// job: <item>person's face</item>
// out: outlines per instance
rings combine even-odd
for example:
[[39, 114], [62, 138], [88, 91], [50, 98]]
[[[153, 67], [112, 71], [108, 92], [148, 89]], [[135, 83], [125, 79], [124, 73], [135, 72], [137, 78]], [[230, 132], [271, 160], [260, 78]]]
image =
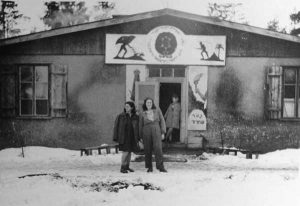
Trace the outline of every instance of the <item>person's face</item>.
[[126, 113], [131, 113], [132, 109], [130, 105], [129, 104], [125, 104], [125, 109]]
[[173, 103], [174, 103], [178, 102], [178, 98], [176, 97], [172, 97], [172, 99]]
[[153, 103], [151, 99], [148, 99], [146, 102], [146, 107], [148, 110], [152, 109], [152, 107]]

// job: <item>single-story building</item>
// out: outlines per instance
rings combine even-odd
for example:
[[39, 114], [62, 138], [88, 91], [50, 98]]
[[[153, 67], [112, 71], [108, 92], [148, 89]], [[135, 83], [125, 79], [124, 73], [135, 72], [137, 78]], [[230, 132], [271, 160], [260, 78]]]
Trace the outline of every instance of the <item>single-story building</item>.
[[122, 111], [125, 101], [135, 101], [139, 110], [145, 97], [152, 97], [155, 103], [165, 114], [174, 93], [179, 96], [181, 106], [180, 125], [180, 136], [175, 144], [196, 148], [202, 147], [204, 143], [210, 146], [224, 146], [269, 151], [277, 149], [299, 147], [300, 129], [300, 38], [255, 27], [169, 9], [155, 11], [125, 16], [120, 16], [110, 19], [51, 30], [0, 40], [0, 94], [1, 98], [0, 139], [0, 148], [25, 145], [38, 145], [76, 149], [112, 142], [113, 125], [116, 115]]

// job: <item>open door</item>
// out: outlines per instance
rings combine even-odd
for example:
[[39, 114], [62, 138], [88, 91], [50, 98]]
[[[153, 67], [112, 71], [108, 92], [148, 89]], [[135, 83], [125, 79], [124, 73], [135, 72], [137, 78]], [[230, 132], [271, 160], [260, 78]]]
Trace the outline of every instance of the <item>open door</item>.
[[136, 82], [135, 87], [135, 103], [138, 111], [142, 111], [142, 106], [145, 98], [149, 97], [153, 99], [156, 106], [159, 106], [159, 83], [157, 82]]

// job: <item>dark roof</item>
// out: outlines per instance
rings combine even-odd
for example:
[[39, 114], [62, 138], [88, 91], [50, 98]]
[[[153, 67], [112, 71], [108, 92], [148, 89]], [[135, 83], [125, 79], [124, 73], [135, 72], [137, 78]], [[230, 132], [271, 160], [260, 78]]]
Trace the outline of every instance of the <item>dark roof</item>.
[[21, 36], [4, 39], [0, 40], [0, 46], [8, 45], [18, 43], [34, 40], [55, 36], [93, 29], [108, 26], [131, 22], [156, 17], [167, 15], [200, 22], [219, 26], [243, 31], [257, 34], [270, 37], [289, 41], [293, 42], [300, 43], [300, 37], [290, 35], [272, 31], [257, 27], [226, 21], [220, 20], [216, 18], [208, 17], [176, 10], [170, 9], [164, 9], [130, 15], [121, 15], [116, 18], [114, 18], [93, 22], [55, 29], [40, 32]]

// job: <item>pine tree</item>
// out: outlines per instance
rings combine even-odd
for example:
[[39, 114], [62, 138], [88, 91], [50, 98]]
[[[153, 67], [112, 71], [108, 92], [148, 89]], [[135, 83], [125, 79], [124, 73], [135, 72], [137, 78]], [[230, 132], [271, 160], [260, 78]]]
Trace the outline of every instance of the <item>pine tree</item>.
[[6, 38], [18, 35], [21, 31], [20, 29], [16, 28], [17, 24], [18, 24], [18, 20], [22, 18], [29, 19], [29, 17], [23, 16], [25, 15], [19, 13], [18, 6], [14, 1], [4, 1], [4, 0], [0, 2], [1, 3], [0, 18], [0, 38]]

